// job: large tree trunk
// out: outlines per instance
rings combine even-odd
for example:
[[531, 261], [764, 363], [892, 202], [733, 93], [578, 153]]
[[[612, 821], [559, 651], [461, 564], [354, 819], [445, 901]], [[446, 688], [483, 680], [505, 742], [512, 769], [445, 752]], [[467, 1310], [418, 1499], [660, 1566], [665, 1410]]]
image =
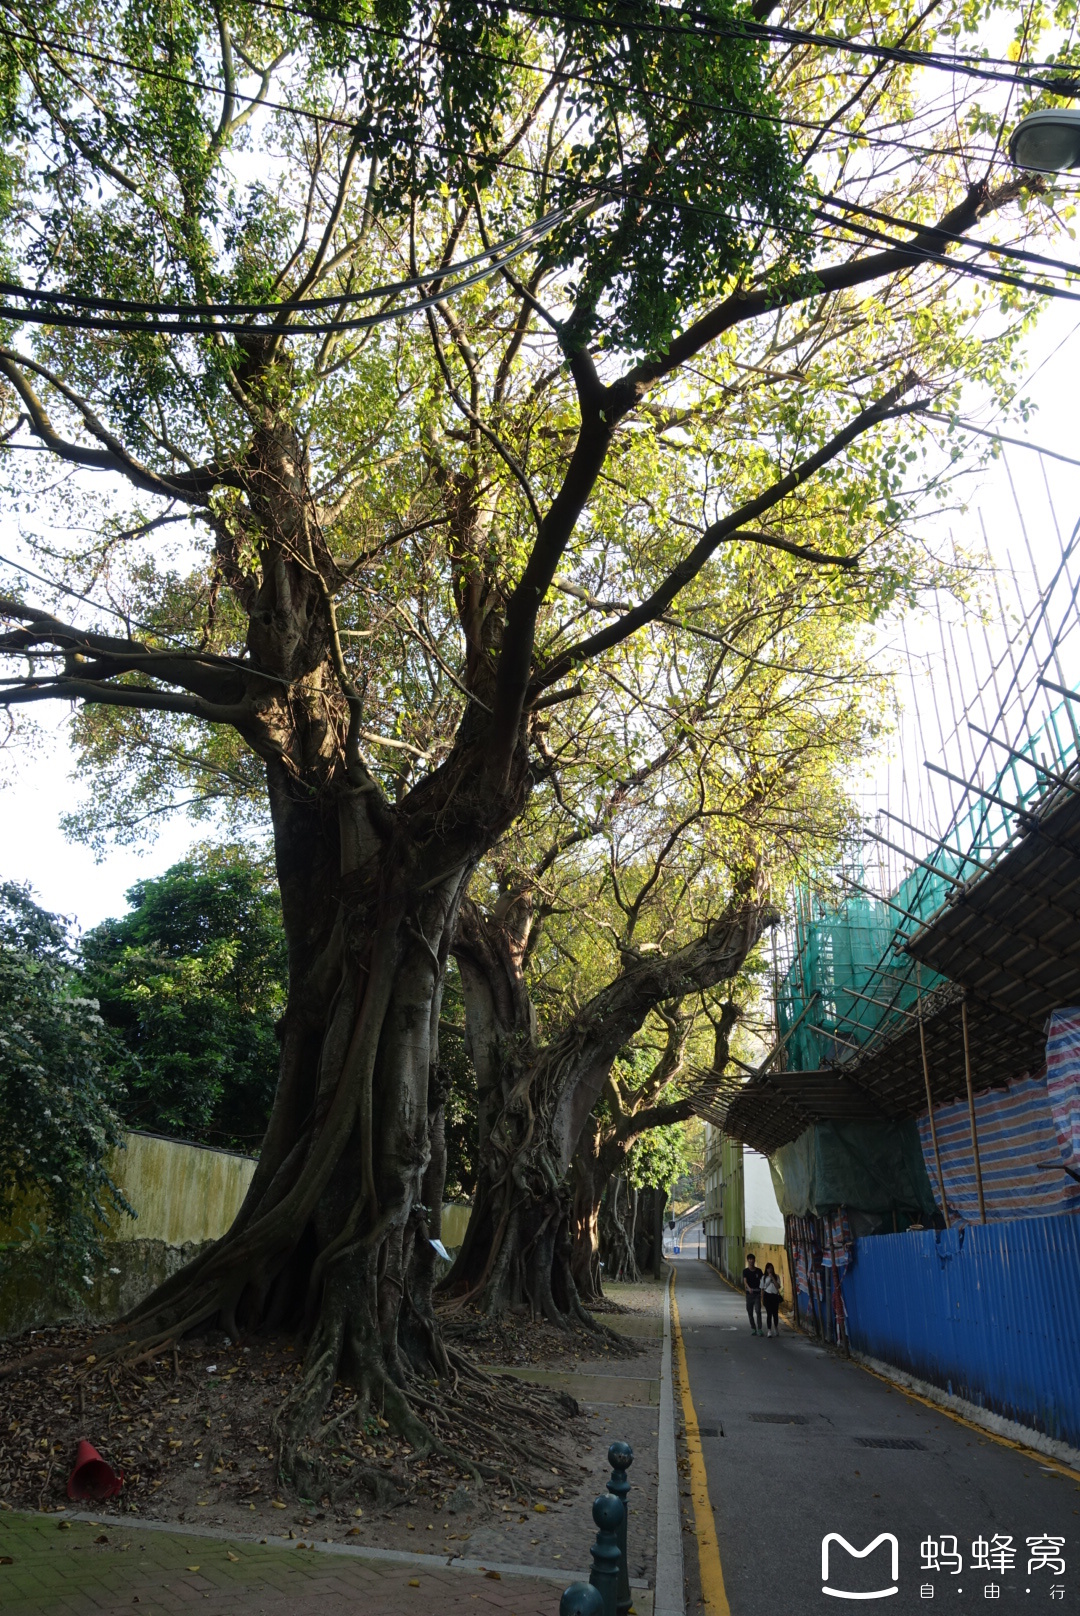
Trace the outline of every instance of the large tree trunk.
[[[215, 1320], [233, 1335], [270, 1325], [299, 1331], [308, 1342], [304, 1374], [280, 1423], [283, 1469], [302, 1480], [307, 1442], [339, 1378], [358, 1388], [358, 1408], [377, 1407], [414, 1441], [430, 1447], [432, 1437], [414, 1411], [424, 1387], [451, 1367], [431, 1306], [434, 1225], [426, 1208], [442, 1204], [441, 1102], [432, 1085], [445, 971], [462, 897], [477, 863], [523, 810], [529, 784], [525, 721], [507, 763], [493, 766], [489, 716], [480, 703], [468, 706], [449, 758], [394, 806], [384, 797], [358, 751], [360, 697], [336, 669], [326, 641], [337, 629], [319, 580], [318, 534], [307, 529], [303, 448], [267, 439], [266, 501], [254, 476], [251, 502], [268, 535], [258, 595], [248, 600], [252, 664], [265, 671], [266, 693], [244, 719], [244, 734], [267, 761], [268, 792], [289, 957], [288, 1003], [280, 1029], [280, 1073], [273, 1111], [249, 1192], [230, 1231], [125, 1319], [115, 1347], [146, 1354]], [[286, 547], [313, 558], [308, 568], [281, 559]]]
[[[667, 1045], [645, 1084], [629, 1096], [615, 1082], [608, 1084], [607, 1116], [592, 1116], [583, 1129], [573, 1161], [573, 1240], [572, 1271], [580, 1293], [590, 1303], [602, 1297], [601, 1207], [606, 1192], [623, 1170], [634, 1143], [650, 1130], [686, 1121], [694, 1114], [695, 1096], [691, 1093], [676, 1100], [656, 1102], [682, 1067], [688, 1023], [677, 1014], [665, 1013], [668, 1029]], [[698, 1075], [695, 1086], [708, 1088], [712, 1080], [722, 1078], [728, 1063], [730, 1038], [739, 1016], [738, 1006], [729, 999], [713, 1019], [714, 1039], [711, 1069]]]
[[573, 1258], [580, 1225], [569, 1168], [616, 1057], [659, 1004], [710, 988], [734, 975], [773, 915], [751, 896], [736, 901], [694, 941], [670, 955], [628, 956], [621, 972], [544, 1045], [538, 1048], [522, 969], [529, 929], [519, 902], [487, 916], [473, 904], [464, 904], [454, 950], [462, 974], [468, 1046], [476, 1070], [480, 1100], [480, 1142], [477, 1192], [466, 1238], [438, 1293], [460, 1305], [470, 1303], [493, 1315], [518, 1306], [560, 1325], [575, 1319], [593, 1325], [582, 1294], [596, 1298], [595, 1226], [605, 1175], [583, 1187], [582, 1214], [588, 1221], [590, 1257], [583, 1268]]

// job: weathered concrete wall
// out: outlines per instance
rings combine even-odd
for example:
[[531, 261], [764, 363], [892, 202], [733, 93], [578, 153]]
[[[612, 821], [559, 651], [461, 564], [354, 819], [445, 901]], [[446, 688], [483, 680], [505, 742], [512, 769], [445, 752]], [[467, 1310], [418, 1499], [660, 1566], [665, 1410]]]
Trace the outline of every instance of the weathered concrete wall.
[[114, 1151], [109, 1170], [112, 1177], [138, 1214], [136, 1219], [120, 1216], [112, 1237], [117, 1241], [161, 1241], [175, 1246], [218, 1238], [228, 1230], [239, 1210], [257, 1165], [253, 1158], [134, 1131], [125, 1135], [126, 1148]]
[[[106, 1241], [103, 1263], [84, 1299], [72, 1304], [53, 1290], [24, 1237], [31, 1210], [22, 1208], [10, 1228], [0, 1227], [0, 1338], [12, 1337], [29, 1329], [70, 1322], [103, 1322], [126, 1314], [156, 1286], [228, 1230], [241, 1207], [257, 1163], [253, 1158], [144, 1133], [129, 1132], [109, 1161], [109, 1173], [138, 1216], [118, 1215]], [[461, 1245], [472, 1208], [468, 1203], [447, 1203], [442, 1210], [442, 1239], [451, 1252]]]
[[107, 1243], [104, 1260], [91, 1288], [77, 1300], [68, 1299], [53, 1288], [29, 1242], [0, 1251], [0, 1339], [15, 1337], [28, 1330], [73, 1323], [99, 1324], [125, 1315], [155, 1287], [196, 1256], [206, 1243], [171, 1245], [159, 1240], [126, 1240]]
[[449, 1202], [443, 1204], [441, 1222], [441, 1238], [444, 1245], [449, 1251], [455, 1251], [462, 1245], [472, 1209], [471, 1202]]
[[73, 1322], [100, 1322], [124, 1315], [159, 1284], [230, 1227], [242, 1203], [257, 1164], [252, 1158], [144, 1133], [130, 1132], [109, 1161], [109, 1173], [138, 1216], [118, 1215], [105, 1243], [103, 1262], [85, 1296], [74, 1302], [57, 1293], [42, 1270], [31, 1243], [24, 1240], [28, 1209], [21, 1209], [10, 1228], [0, 1230], [0, 1242], [17, 1241], [0, 1252], [0, 1338], [16, 1336], [28, 1329]]

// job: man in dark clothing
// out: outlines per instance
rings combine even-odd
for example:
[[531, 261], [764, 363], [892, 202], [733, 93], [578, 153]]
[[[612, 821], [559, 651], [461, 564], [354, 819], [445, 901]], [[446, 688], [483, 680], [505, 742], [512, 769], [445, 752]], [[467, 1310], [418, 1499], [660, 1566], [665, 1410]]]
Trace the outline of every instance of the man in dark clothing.
[[755, 1254], [747, 1253], [747, 1264], [742, 1276], [748, 1315], [753, 1335], [762, 1334], [761, 1288], [762, 1272], [756, 1265]]

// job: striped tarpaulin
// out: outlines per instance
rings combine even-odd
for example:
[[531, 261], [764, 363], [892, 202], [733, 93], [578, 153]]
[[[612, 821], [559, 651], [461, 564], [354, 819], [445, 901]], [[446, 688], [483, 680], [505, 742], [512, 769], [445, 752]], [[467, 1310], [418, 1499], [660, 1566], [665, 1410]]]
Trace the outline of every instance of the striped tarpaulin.
[[1047, 1043], [1047, 1085], [1049, 1101], [1064, 1158], [1071, 1166], [1080, 1169], [1080, 1008], [1061, 1008], [1052, 1013]]
[[[987, 1218], [998, 1220], [1080, 1211], [1080, 1184], [1062, 1170], [1063, 1153], [1044, 1073], [1020, 1079], [1005, 1090], [991, 1090], [975, 1096], [976, 1124]], [[979, 1213], [967, 1100], [935, 1109], [934, 1115], [950, 1217], [955, 1221], [978, 1223]], [[920, 1137], [927, 1171], [938, 1199], [938, 1179], [926, 1113], [919, 1118]], [[1078, 1090], [1073, 1076], [1073, 1105]], [[1041, 1168], [1040, 1164], [1053, 1164], [1052, 1170]]]

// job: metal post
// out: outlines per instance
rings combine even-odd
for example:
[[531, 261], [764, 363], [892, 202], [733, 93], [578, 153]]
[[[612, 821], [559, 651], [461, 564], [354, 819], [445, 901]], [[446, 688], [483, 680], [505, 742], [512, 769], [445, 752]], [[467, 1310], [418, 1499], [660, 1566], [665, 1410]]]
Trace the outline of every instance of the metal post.
[[592, 1516], [598, 1530], [596, 1539], [590, 1550], [593, 1564], [589, 1579], [591, 1586], [599, 1592], [603, 1600], [603, 1616], [617, 1616], [620, 1555], [618, 1535], [618, 1527], [626, 1512], [620, 1500], [608, 1492], [596, 1498], [592, 1507]]
[[633, 1461], [633, 1451], [630, 1444], [620, 1440], [609, 1445], [608, 1458], [612, 1471], [606, 1490], [618, 1499], [623, 1507], [623, 1515], [617, 1531], [620, 1554], [620, 1561], [617, 1606], [617, 1616], [627, 1616], [632, 1600], [629, 1581], [627, 1540], [628, 1526], [628, 1498], [631, 1486], [626, 1473]]
[[920, 966], [916, 963], [917, 1010], [921, 1052], [928, 1113], [929, 1125], [941, 1198], [941, 1205], [946, 1227], [950, 1228], [950, 1219], [947, 1205], [941, 1160], [935, 1122], [924, 1027], [921, 1005], [921, 979]]
[[967, 993], [965, 989], [961, 1004], [961, 1009], [965, 1072], [971, 1136], [980, 1218], [982, 1224], [986, 1224], [984, 1193], [977, 1133], [976, 1117], [972, 1079], [967, 1010]]
[[568, 1587], [560, 1599], [559, 1616], [604, 1616], [603, 1598], [596, 1588], [587, 1583], [577, 1583]]

